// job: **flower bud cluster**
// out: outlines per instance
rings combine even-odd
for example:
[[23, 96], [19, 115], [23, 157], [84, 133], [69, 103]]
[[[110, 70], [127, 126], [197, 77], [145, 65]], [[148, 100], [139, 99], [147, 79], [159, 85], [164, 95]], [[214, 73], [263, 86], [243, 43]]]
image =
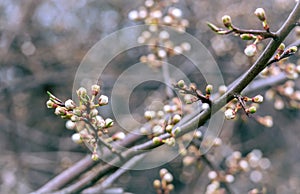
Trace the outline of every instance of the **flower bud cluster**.
[[[229, 120], [236, 118], [236, 113], [237, 115], [238, 110], [243, 109], [247, 115], [256, 113], [258, 105], [258, 104], [262, 103], [264, 99], [262, 95], [257, 95], [251, 98], [246, 96], [236, 96], [236, 98], [226, 106], [226, 109], [224, 113], [225, 114], [225, 118]], [[248, 107], [247, 102], [249, 102], [251, 103]]]
[[[200, 100], [203, 104], [202, 108], [204, 109], [209, 108], [209, 107], [211, 104], [210, 97], [213, 90], [213, 86], [209, 84], [207, 85], [205, 90], [205, 94], [202, 94], [202, 93], [197, 87], [194, 83], [189, 84], [189, 86], [182, 80], [180, 80], [173, 86], [180, 91], [178, 92], [180, 93], [184, 96], [184, 100], [186, 104], [191, 104]], [[207, 105], [209, 106], [206, 106]]]
[[167, 0], [163, 2], [152, 0], [146, 0], [143, 6], [136, 10], [131, 11], [128, 15], [129, 19], [136, 21], [143, 21], [147, 25], [149, 25], [149, 29], [141, 33], [141, 34], [137, 40], [139, 44], [143, 44], [151, 45], [149, 47], [150, 51], [148, 55], [141, 56], [140, 60], [142, 63], [146, 63], [151, 67], [155, 68], [159, 68], [163, 65], [162, 61], [167, 58], [175, 55], [179, 55], [190, 50], [192, 46], [186, 42], [180, 43], [176, 45], [171, 41], [169, 32], [162, 26], [169, 26], [180, 32], [185, 32], [185, 31], [189, 24], [188, 20], [182, 18], [182, 10], [173, 6], [178, 1]]
[[[175, 127], [176, 124], [181, 121], [183, 112], [182, 113], [181, 103], [179, 99], [177, 98], [173, 98], [171, 103], [164, 105], [162, 110], [156, 110], [158, 111], [150, 110], [145, 111], [144, 115], [145, 119], [147, 119], [149, 124], [151, 125], [149, 129], [151, 130], [147, 130], [144, 128], [141, 129], [141, 133], [149, 135], [150, 138], [152, 138], [154, 144], [157, 144], [164, 143], [171, 146], [174, 146], [176, 142], [175, 143], [175, 138], [176, 134], [180, 132], [180, 128], [179, 127]], [[162, 139], [158, 136], [165, 133], [170, 133], [171, 137], [166, 139]]]
[[285, 108], [286, 107], [294, 109], [300, 109], [300, 90], [298, 90], [297, 91], [295, 82], [293, 80], [289, 80], [282, 85], [277, 86], [272, 88], [268, 90], [265, 94], [266, 99], [274, 101], [274, 108], [278, 110], [281, 110]]
[[173, 179], [173, 175], [166, 169], [164, 168], [159, 171], [160, 179], [157, 179], [153, 181], [153, 186], [157, 193], [169, 193], [174, 190], [174, 185], [172, 183]]
[[[101, 91], [99, 85], [92, 85], [90, 95], [89, 94], [86, 88], [82, 87], [77, 90], [76, 93], [79, 100], [79, 104], [76, 104], [73, 100], [69, 99], [64, 102], [56, 97], [48, 91], [49, 99], [46, 103], [47, 107], [50, 108], [55, 109], [54, 113], [62, 118], [67, 120], [65, 125], [67, 129], [72, 130], [77, 130], [77, 132], [72, 135], [72, 140], [76, 143], [87, 143], [93, 149], [96, 154], [97, 139], [103, 134], [108, 132], [108, 128], [113, 127], [113, 120], [109, 118], [104, 119], [103, 117], [99, 115], [98, 107], [108, 104], [108, 97], [104, 95], [100, 95]], [[121, 135], [117, 135], [119, 136], [114, 137], [114, 140], [120, 139]], [[93, 158], [97, 158], [95, 154], [93, 154]]]

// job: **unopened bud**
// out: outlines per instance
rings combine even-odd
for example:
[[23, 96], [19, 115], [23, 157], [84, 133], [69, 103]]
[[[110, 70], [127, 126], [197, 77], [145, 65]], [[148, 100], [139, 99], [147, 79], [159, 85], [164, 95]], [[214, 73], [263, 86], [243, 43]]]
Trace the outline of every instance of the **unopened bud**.
[[166, 173], [163, 177], [164, 180], [169, 183], [173, 181], [173, 177], [171, 173], [170, 175], [169, 171], [168, 173]]
[[211, 94], [212, 90], [213, 90], [213, 86], [211, 85], [207, 85], [206, 88], [206, 94]]
[[219, 28], [213, 24], [209, 22], [207, 22], [207, 24], [210, 29], [215, 32], [219, 32], [220, 30], [220, 28]]
[[49, 100], [46, 102], [47, 108], [56, 108], [57, 107], [57, 103], [56, 105], [52, 100]]
[[265, 12], [263, 8], [257, 8], [254, 13], [259, 19], [259, 20], [264, 21], [266, 20], [266, 16]]
[[81, 98], [85, 97], [87, 94], [87, 90], [85, 88], [81, 87], [76, 91], [78, 96]]
[[119, 140], [123, 140], [126, 136], [124, 132], [118, 132], [112, 136], [112, 138], [114, 141]]
[[74, 133], [72, 136], [72, 141], [78, 144], [82, 143], [82, 141], [81, 137], [79, 133]]
[[257, 48], [255, 44], [251, 44], [249, 45], [245, 48], [244, 52], [246, 56], [251, 57], [255, 55]]
[[258, 103], [262, 103], [263, 101], [263, 96], [262, 95], [258, 95], [252, 98], [252, 100], [253, 102]]
[[112, 127], [114, 123], [112, 119], [108, 118], [105, 120], [105, 127], [107, 128]]
[[69, 99], [66, 101], [65, 102], [65, 107], [69, 110], [71, 110], [75, 108], [76, 106], [76, 105], [73, 100]]
[[108, 97], [104, 95], [101, 95], [99, 98], [98, 102], [100, 106], [107, 105], [108, 103]]
[[162, 139], [158, 137], [154, 137], [152, 140], [153, 143], [157, 145], [161, 143], [162, 141]]
[[66, 115], [67, 111], [65, 107], [60, 107], [60, 106], [56, 108], [54, 113], [57, 115], [63, 116], [61, 115]]
[[161, 185], [161, 182], [160, 181], [156, 179], [155, 181], [154, 179], [153, 186], [155, 189], [160, 189]]
[[288, 51], [291, 53], [293, 53], [297, 52], [298, 49], [297, 46], [293, 46], [289, 48], [288, 47]]
[[177, 123], [181, 120], [181, 116], [178, 114], [177, 114], [173, 116], [172, 121], [175, 125]]
[[92, 95], [96, 96], [100, 91], [100, 86], [98, 85], [92, 85], [91, 88], [92, 91]]
[[70, 130], [71, 130], [75, 129], [76, 125], [76, 123], [70, 120], [68, 120], [65, 125], [66, 128]]
[[255, 35], [251, 34], [241, 34], [240, 37], [242, 40], [253, 40], [257, 38]]
[[222, 17], [222, 21], [225, 27], [229, 29], [232, 29], [232, 24], [231, 17], [227, 15], [225, 15]]
[[144, 116], [147, 120], [149, 120], [153, 119], [156, 115], [155, 111], [145, 111]]
[[172, 137], [167, 139], [163, 142], [166, 144], [170, 146], [175, 146], [175, 139], [176, 138]]
[[225, 118], [228, 119], [228, 120], [236, 118], [235, 117], [235, 113], [233, 109], [227, 109], [224, 114], [225, 114]]
[[92, 157], [91, 157], [93, 161], [98, 161], [99, 159], [99, 155], [95, 152], [93, 152]]
[[173, 125], [167, 125], [165, 129], [167, 133], [171, 133], [173, 128]]
[[98, 114], [98, 110], [96, 108], [92, 108], [94, 109], [91, 109], [89, 117], [90, 116], [91, 118], [97, 116]]
[[185, 82], [182, 80], [180, 80], [180, 82], [179, 80], [177, 84], [179, 88], [183, 88], [185, 86]]
[[255, 106], [252, 106], [246, 110], [248, 113], [252, 114], [256, 113], [257, 110]]

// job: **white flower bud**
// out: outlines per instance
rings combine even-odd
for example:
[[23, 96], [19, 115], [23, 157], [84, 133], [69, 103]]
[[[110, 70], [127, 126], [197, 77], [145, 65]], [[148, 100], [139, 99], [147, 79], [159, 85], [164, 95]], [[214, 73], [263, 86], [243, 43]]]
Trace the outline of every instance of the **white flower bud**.
[[70, 120], [69, 120], [65, 123], [65, 127], [70, 130], [71, 130], [75, 129], [76, 125], [76, 123]]
[[78, 144], [82, 143], [82, 141], [81, 137], [79, 133], [74, 133], [72, 136], [72, 141]]
[[170, 8], [170, 13], [173, 17], [178, 18], [182, 17], [182, 11], [180, 9], [176, 8]]
[[161, 58], [165, 58], [167, 56], [167, 52], [163, 49], [160, 49], [158, 52], [158, 56]]
[[257, 48], [255, 44], [251, 44], [249, 45], [245, 48], [244, 52], [246, 56], [251, 57], [255, 55]]
[[262, 103], [263, 101], [263, 96], [262, 95], [258, 95], [254, 97], [253, 97], [252, 101], [256, 103]]
[[164, 180], [169, 183], [173, 181], [173, 178], [172, 174], [168, 173], [166, 173], [163, 177]]
[[100, 96], [98, 101], [100, 106], [107, 105], [108, 103], [108, 97], [104, 95], [102, 95]]
[[57, 115], [65, 115], [67, 110], [65, 109], [67, 108], [61, 107], [60, 106], [56, 108], [54, 113]]
[[87, 94], [87, 90], [84, 88], [82, 87], [77, 90], [77, 95], [82, 98], [83, 96], [84, 98]]
[[76, 105], [73, 100], [69, 99], [66, 101], [65, 102], [65, 107], [70, 110], [70, 109], [74, 109], [76, 106]]
[[91, 88], [92, 91], [92, 95], [96, 96], [100, 91], [100, 86], [98, 85], [92, 85]]
[[212, 180], [216, 179], [218, 175], [216, 171], [209, 171], [208, 176], [209, 179]]
[[137, 20], [139, 18], [139, 14], [137, 10], [133, 10], [129, 12], [128, 17], [130, 20]]
[[168, 15], [163, 18], [163, 22], [166, 24], [171, 24], [173, 20], [171, 16]]
[[266, 19], [265, 12], [263, 8], [257, 8], [254, 13], [261, 21], [265, 21]]
[[160, 125], [156, 125], [152, 128], [152, 132], [155, 134], [161, 134], [165, 131], [164, 130]]
[[156, 114], [155, 111], [145, 111], [144, 116], [146, 119], [150, 120], [154, 118], [155, 118]]
[[172, 122], [176, 124], [177, 123], [181, 120], [181, 116], [178, 114], [177, 114], [173, 116]]
[[113, 126], [114, 123], [112, 119], [108, 118], [105, 120], [105, 127], [107, 128]]
[[112, 136], [112, 138], [114, 141], [117, 140], [123, 140], [126, 136], [124, 132], [118, 132]]
[[229, 174], [228, 173], [225, 177], [225, 181], [228, 183], [230, 183], [234, 182], [235, 179], [233, 175]]
[[229, 120], [232, 119], [236, 118], [235, 117], [235, 113], [234, 110], [230, 109], [227, 109], [225, 112], [225, 118]]

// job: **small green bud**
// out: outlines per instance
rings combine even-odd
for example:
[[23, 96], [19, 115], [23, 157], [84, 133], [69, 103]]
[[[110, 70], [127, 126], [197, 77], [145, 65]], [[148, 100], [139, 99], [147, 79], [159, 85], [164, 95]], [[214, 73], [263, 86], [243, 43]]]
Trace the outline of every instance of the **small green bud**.
[[210, 29], [215, 32], [219, 32], [220, 30], [220, 28], [219, 28], [213, 24], [209, 22], [207, 22], [207, 24]]
[[297, 46], [293, 46], [287, 49], [292, 53], [298, 52], [296, 51], [298, 50]]
[[167, 133], [171, 133], [173, 128], [173, 125], [167, 125], [165, 130], [166, 130]]
[[242, 40], [253, 40], [257, 38], [257, 36], [255, 36], [252, 34], [241, 34], [240, 37]]
[[49, 100], [46, 102], [47, 108], [56, 108], [57, 107], [57, 103], [56, 105], [52, 100]]
[[279, 47], [278, 46], [278, 50], [283, 51], [285, 50], [285, 44], [281, 43]]
[[211, 94], [212, 90], [213, 90], [213, 86], [211, 85], [207, 85], [206, 88], [206, 94]]
[[248, 113], [252, 114], [256, 113], [257, 110], [255, 106], [252, 106], [246, 110]]
[[231, 17], [227, 15], [225, 15], [222, 17], [222, 21], [225, 27], [229, 29], [232, 29], [232, 24]]
[[182, 80], [180, 80], [180, 82], [179, 80], [177, 84], [179, 88], [183, 88], [185, 86], [185, 82]]
[[93, 161], [98, 161], [99, 159], [99, 155], [95, 152], [93, 152], [92, 157], [91, 157]]
[[181, 116], [179, 114], [175, 114], [172, 119], [172, 121], [175, 125], [177, 123], [181, 120]]
[[162, 141], [163, 140], [159, 137], [154, 137], [152, 140], [152, 142], [156, 145], [160, 144]]

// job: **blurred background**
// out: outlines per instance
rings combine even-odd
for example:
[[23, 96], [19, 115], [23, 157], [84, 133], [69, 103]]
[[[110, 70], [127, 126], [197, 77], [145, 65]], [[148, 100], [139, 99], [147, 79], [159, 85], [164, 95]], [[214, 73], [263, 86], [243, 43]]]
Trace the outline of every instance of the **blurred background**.
[[[130, 11], [142, 5], [144, 1], [118, 0], [50, 0], [39, 1], [29, 0], [0, 0], [0, 7], [0, 188], [0, 193], [27, 193], [37, 189], [57, 174], [85, 156], [90, 151], [73, 143], [70, 137], [74, 132], [65, 129], [65, 122], [53, 114], [53, 110], [48, 110], [45, 105], [48, 98], [46, 91], [50, 91], [62, 99], [67, 99], [71, 97], [74, 76], [82, 59], [90, 48], [100, 40], [114, 31], [142, 23], [130, 21], [127, 16]], [[270, 160], [272, 165], [264, 179], [257, 183], [245, 175], [232, 186], [245, 193], [251, 188], [265, 186], [269, 189], [268, 193], [299, 193], [300, 185], [300, 154], [299, 111], [286, 109], [279, 111], [275, 110], [272, 102], [266, 102], [260, 108], [258, 114], [265, 115], [271, 115], [275, 118], [273, 128], [265, 128], [250, 119], [245, 122], [241, 120], [235, 122], [231, 121], [225, 123], [221, 136], [224, 144], [234, 150], [239, 150], [244, 154], [254, 149], [260, 149]], [[216, 36], [206, 25], [207, 20], [221, 26], [221, 17], [226, 14], [230, 15], [235, 25], [244, 28], [261, 29], [261, 24], [253, 13], [257, 7], [263, 7], [266, 11], [270, 26], [272, 31], [276, 31], [282, 24], [295, 4], [295, 0], [271, 0], [267, 1], [255, 0], [250, 1], [228, 0], [220, 1], [216, 0], [204, 1], [181, 0], [175, 6], [183, 10], [183, 17], [189, 20], [190, 26], [186, 31], [201, 41], [213, 55], [223, 73], [226, 84], [230, 83], [247, 69], [253, 63], [243, 53], [246, 43], [233, 36]], [[166, 166], [173, 174], [175, 178], [175, 193], [203, 193], [208, 182], [205, 172], [201, 176], [190, 173], [184, 174], [180, 157]], [[154, 193], [151, 187], [153, 179], [158, 178], [158, 169], [144, 171], [132, 171], [124, 175], [116, 184], [126, 191], [134, 193]], [[131, 65], [131, 61], [137, 60], [142, 53], [135, 51], [137, 57], [119, 56], [103, 78], [103, 92], [109, 96], [114, 82], [118, 74]], [[285, 42], [286, 46], [296, 40], [296, 35], [292, 32]], [[131, 103], [139, 105], [143, 103], [140, 97], [131, 99]], [[190, 71], [190, 79], [199, 82], [197, 74]], [[149, 85], [149, 91], [155, 91], [159, 87]], [[108, 106], [104, 111], [106, 115], [112, 116]], [[296, 61], [299, 54], [290, 60]], [[220, 147], [216, 152], [222, 152]], [[263, 94], [263, 91], [254, 92]], [[144, 190], [149, 187], [149, 192]]]

